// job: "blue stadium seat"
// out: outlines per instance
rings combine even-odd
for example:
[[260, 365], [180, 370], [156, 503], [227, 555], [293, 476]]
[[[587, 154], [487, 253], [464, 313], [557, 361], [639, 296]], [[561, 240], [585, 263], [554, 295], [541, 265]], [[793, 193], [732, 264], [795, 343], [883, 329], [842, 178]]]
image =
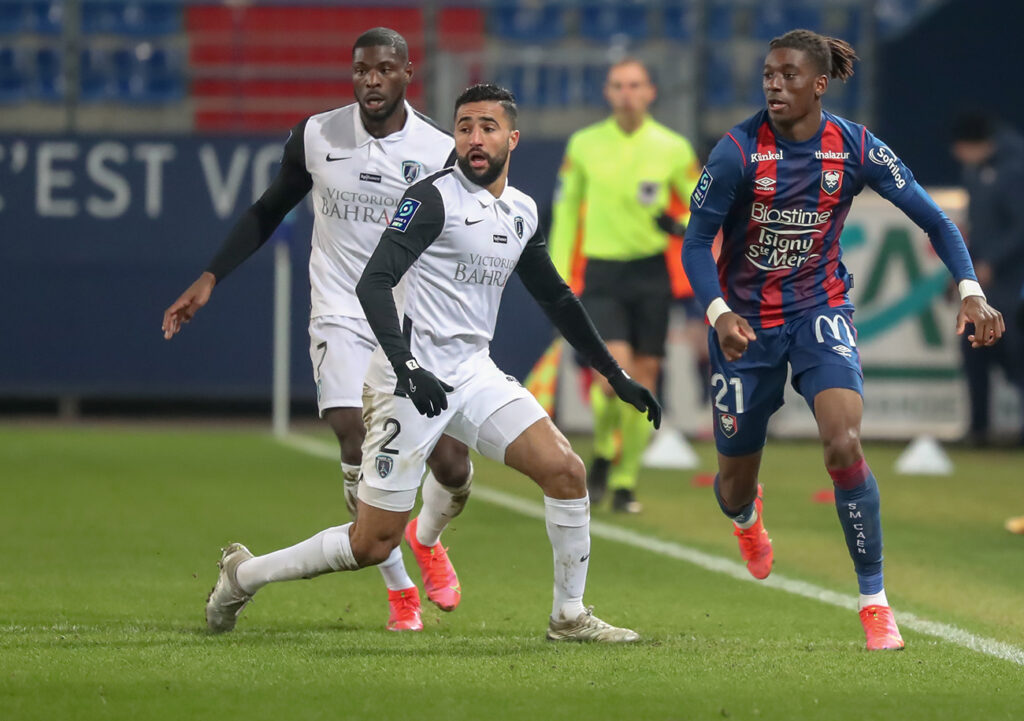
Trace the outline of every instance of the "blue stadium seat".
[[692, 8], [689, 3], [675, 2], [667, 2], [662, 6], [661, 23], [665, 36], [671, 39], [681, 41], [690, 40], [694, 35], [692, 26], [693, 20]]
[[757, 4], [752, 31], [755, 38], [762, 40], [769, 40], [782, 34], [792, 28], [788, 23], [787, 10], [781, 0], [764, 0]]
[[34, 94], [37, 98], [47, 101], [56, 101], [64, 98], [65, 81], [63, 71], [62, 57], [58, 49], [54, 47], [41, 47], [36, 51], [35, 62]]
[[12, 103], [21, 101], [26, 97], [28, 88], [23, 59], [20, 54], [15, 48], [8, 46], [0, 46], [0, 102]]
[[143, 101], [156, 103], [173, 101], [181, 99], [184, 94], [184, 76], [179, 55], [158, 47], [154, 49], [149, 57], [140, 61], [139, 69], [142, 80], [142, 86], [138, 98]]
[[797, 28], [809, 29], [819, 33], [823, 31], [823, 20], [821, 7], [811, 2], [803, 2], [789, 5], [786, 9], [784, 15], [786, 26], [782, 32]]
[[25, 27], [26, 21], [26, 16], [24, 3], [10, 0], [0, 0], [0, 33], [6, 34], [8, 33], [12, 34], [20, 32]]
[[79, 99], [84, 102], [93, 102], [107, 100], [111, 94], [110, 58], [104, 51], [91, 47], [81, 50], [79, 64]]
[[616, 36], [624, 35], [633, 40], [642, 40], [648, 37], [647, 4], [634, 0], [621, 0], [614, 2], [595, 0], [586, 0], [581, 6], [581, 34], [589, 39], [605, 43]]
[[708, 105], [712, 107], [722, 107], [732, 105], [735, 101], [735, 94], [733, 83], [731, 55], [728, 48], [716, 48], [709, 54], [705, 83], [705, 93]]
[[714, 41], [727, 41], [733, 39], [733, 9], [732, 5], [721, 0], [717, 0], [707, 5], [707, 15], [708, 39]]
[[57, 35], [62, 32], [63, 22], [63, 0], [32, 0], [29, 4], [29, 14], [30, 20], [29, 25], [34, 32], [42, 34]]
[[532, 99], [525, 98], [525, 72], [523, 66], [519, 65], [510, 65], [508, 66], [501, 66], [494, 69], [493, 82], [498, 85], [510, 90], [514, 95], [518, 104], [525, 105], [529, 105]]
[[180, 3], [169, 2], [162, 0], [151, 0], [147, 2], [128, 2], [124, 6], [121, 18], [121, 32], [137, 35], [164, 35], [180, 32], [182, 28], [182, 11]]
[[565, 34], [565, 7], [563, 2], [549, 2], [536, 6], [505, 0], [499, 0], [492, 7], [489, 14], [489, 26], [493, 34], [504, 39], [530, 43], [545, 42], [563, 38]]
[[604, 85], [607, 77], [608, 69], [607, 65], [589, 65], [584, 67], [583, 72], [583, 88], [582, 99], [584, 104], [590, 106], [604, 106], [606, 102], [604, 96]]
[[558, 66], [542, 65], [537, 80], [537, 105], [544, 107], [564, 107], [570, 104], [570, 76], [569, 69], [564, 66]]
[[113, 0], [82, 0], [80, 9], [81, 13], [81, 24], [82, 32], [88, 34], [120, 32], [124, 10], [124, 3]]
[[132, 100], [137, 94], [141, 93], [142, 85], [141, 75], [134, 48], [126, 47], [121, 47], [114, 50], [110, 57], [111, 61], [113, 85], [113, 92], [116, 99], [124, 101]]

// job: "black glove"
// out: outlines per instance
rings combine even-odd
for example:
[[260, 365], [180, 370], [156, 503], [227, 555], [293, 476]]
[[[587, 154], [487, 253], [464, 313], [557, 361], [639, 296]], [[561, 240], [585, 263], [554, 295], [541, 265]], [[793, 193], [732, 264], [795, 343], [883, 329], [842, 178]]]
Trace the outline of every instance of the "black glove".
[[428, 370], [419, 366], [414, 358], [410, 357], [403, 362], [394, 364], [394, 368], [398, 381], [398, 389], [405, 392], [411, 400], [419, 413], [428, 417], [435, 417], [448, 407], [446, 392], [453, 392], [453, 387], [440, 380]]
[[647, 388], [633, 380], [630, 376], [620, 369], [616, 374], [608, 378], [609, 384], [620, 399], [632, 405], [642, 412], [646, 412], [648, 420], [652, 422], [656, 430], [660, 426], [662, 409], [653, 395]]
[[674, 219], [666, 213], [663, 212], [653, 220], [659, 229], [668, 234], [681, 237], [685, 235], [686, 225]]

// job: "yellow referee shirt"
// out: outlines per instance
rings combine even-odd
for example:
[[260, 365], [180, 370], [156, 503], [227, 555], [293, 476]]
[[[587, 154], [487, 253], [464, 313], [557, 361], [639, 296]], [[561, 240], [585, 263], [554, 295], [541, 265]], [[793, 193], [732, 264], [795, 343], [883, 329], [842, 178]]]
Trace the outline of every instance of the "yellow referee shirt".
[[652, 256], [665, 251], [670, 237], [656, 226], [655, 219], [665, 211], [683, 221], [688, 214], [688, 200], [699, 174], [695, 153], [686, 139], [648, 116], [634, 133], [626, 134], [612, 117], [576, 132], [570, 137], [558, 178], [549, 245], [554, 264], [565, 279], [571, 281], [573, 259], [577, 254], [577, 243], [583, 257], [610, 260], [628, 260]]

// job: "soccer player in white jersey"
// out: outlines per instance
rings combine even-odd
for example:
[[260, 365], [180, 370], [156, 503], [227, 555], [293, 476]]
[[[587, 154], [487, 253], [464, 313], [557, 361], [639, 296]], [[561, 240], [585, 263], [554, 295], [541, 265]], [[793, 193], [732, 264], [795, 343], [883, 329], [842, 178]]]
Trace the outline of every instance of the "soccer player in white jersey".
[[[602, 622], [582, 602], [590, 554], [589, 507], [583, 463], [529, 392], [495, 366], [488, 353], [502, 291], [514, 270], [560, 331], [608, 381], [619, 397], [645, 412], [657, 427], [662, 412], [650, 391], [631, 379], [619, 368], [581, 305], [553, 267], [539, 228], [535, 201], [507, 184], [509, 153], [518, 143], [514, 98], [506, 89], [480, 84], [465, 91], [456, 102], [455, 124], [457, 167], [439, 171], [409, 189], [373, 253], [356, 290], [379, 344], [366, 377], [363, 401], [366, 430], [356, 521], [326, 530], [292, 547], [295, 564], [273, 577], [249, 573], [262, 558], [229, 557], [211, 599], [228, 611], [266, 583], [364, 567], [385, 560], [400, 541], [428, 456], [444, 433], [450, 434], [484, 454], [530, 476], [544, 490], [546, 523], [554, 554], [554, 600], [546, 637], [552, 640], [626, 642], [638, 639], [636, 632]], [[396, 307], [394, 289], [401, 281], [402, 322]]]
[[[311, 299], [310, 348], [320, 413], [334, 431], [339, 441], [346, 503], [354, 516], [364, 430], [361, 405], [363, 378], [376, 343], [355, 294], [355, 287], [365, 264], [409, 185], [452, 163], [453, 138], [417, 112], [404, 100], [412, 69], [405, 40], [394, 30], [376, 27], [363, 33], [354, 43], [352, 76], [357, 103], [306, 118], [293, 129], [284, 150], [281, 168], [268, 190], [238, 221], [206, 271], [164, 312], [164, 336], [169, 339], [208, 302], [214, 286], [265, 242], [287, 213], [312, 190], [314, 221], [310, 262]], [[462, 509], [468, 497], [472, 473], [466, 445], [445, 436], [430, 459], [422, 513], [408, 525], [407, 539], [420, 565], [427, 597], [445, 611], [453, 610], [462, 596], [459, 581], [439, 539], [442, 530]], [[398, 546], [379, 566], [389, 591], [390, 616], [387, 627], [392, 630], [422, 630], [418, 590], [406, 572]], [[231, 630], [241, 605], [226, 615], [207, 607], [207, 622], [212, 631]], [[222, 567], [229, 555], [244, 556], [248, 552], [231, 547], [223, 552]]]

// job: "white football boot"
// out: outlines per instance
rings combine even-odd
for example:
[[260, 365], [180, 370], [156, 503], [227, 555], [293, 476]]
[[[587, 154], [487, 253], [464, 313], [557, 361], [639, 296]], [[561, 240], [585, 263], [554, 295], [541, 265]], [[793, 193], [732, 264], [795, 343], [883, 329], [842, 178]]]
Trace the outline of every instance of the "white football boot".
[[624, 643], [637, 641], [641, 637], [636, 632], [630, 629], [615, 627], [605, 622], [593, 615], [593, 607], [588, 607], [585, 611], [581, 613], [574, 619], [550, 619], [546, 636], [548, 640], [557, 641], [566, 640], [571, 641], [613, 643]]
[[222, 549], [222, 556], [218, 564], [220, 571], [218, 578], [208, 597], [205, 610], [208, 630], [215, 632], [226, 632], [234, 629], [238, 617], [253, 596], [242, 590], [236, 579], [237, 568], [240, 563], [254, 556], [243, 544], [233, 543]]

